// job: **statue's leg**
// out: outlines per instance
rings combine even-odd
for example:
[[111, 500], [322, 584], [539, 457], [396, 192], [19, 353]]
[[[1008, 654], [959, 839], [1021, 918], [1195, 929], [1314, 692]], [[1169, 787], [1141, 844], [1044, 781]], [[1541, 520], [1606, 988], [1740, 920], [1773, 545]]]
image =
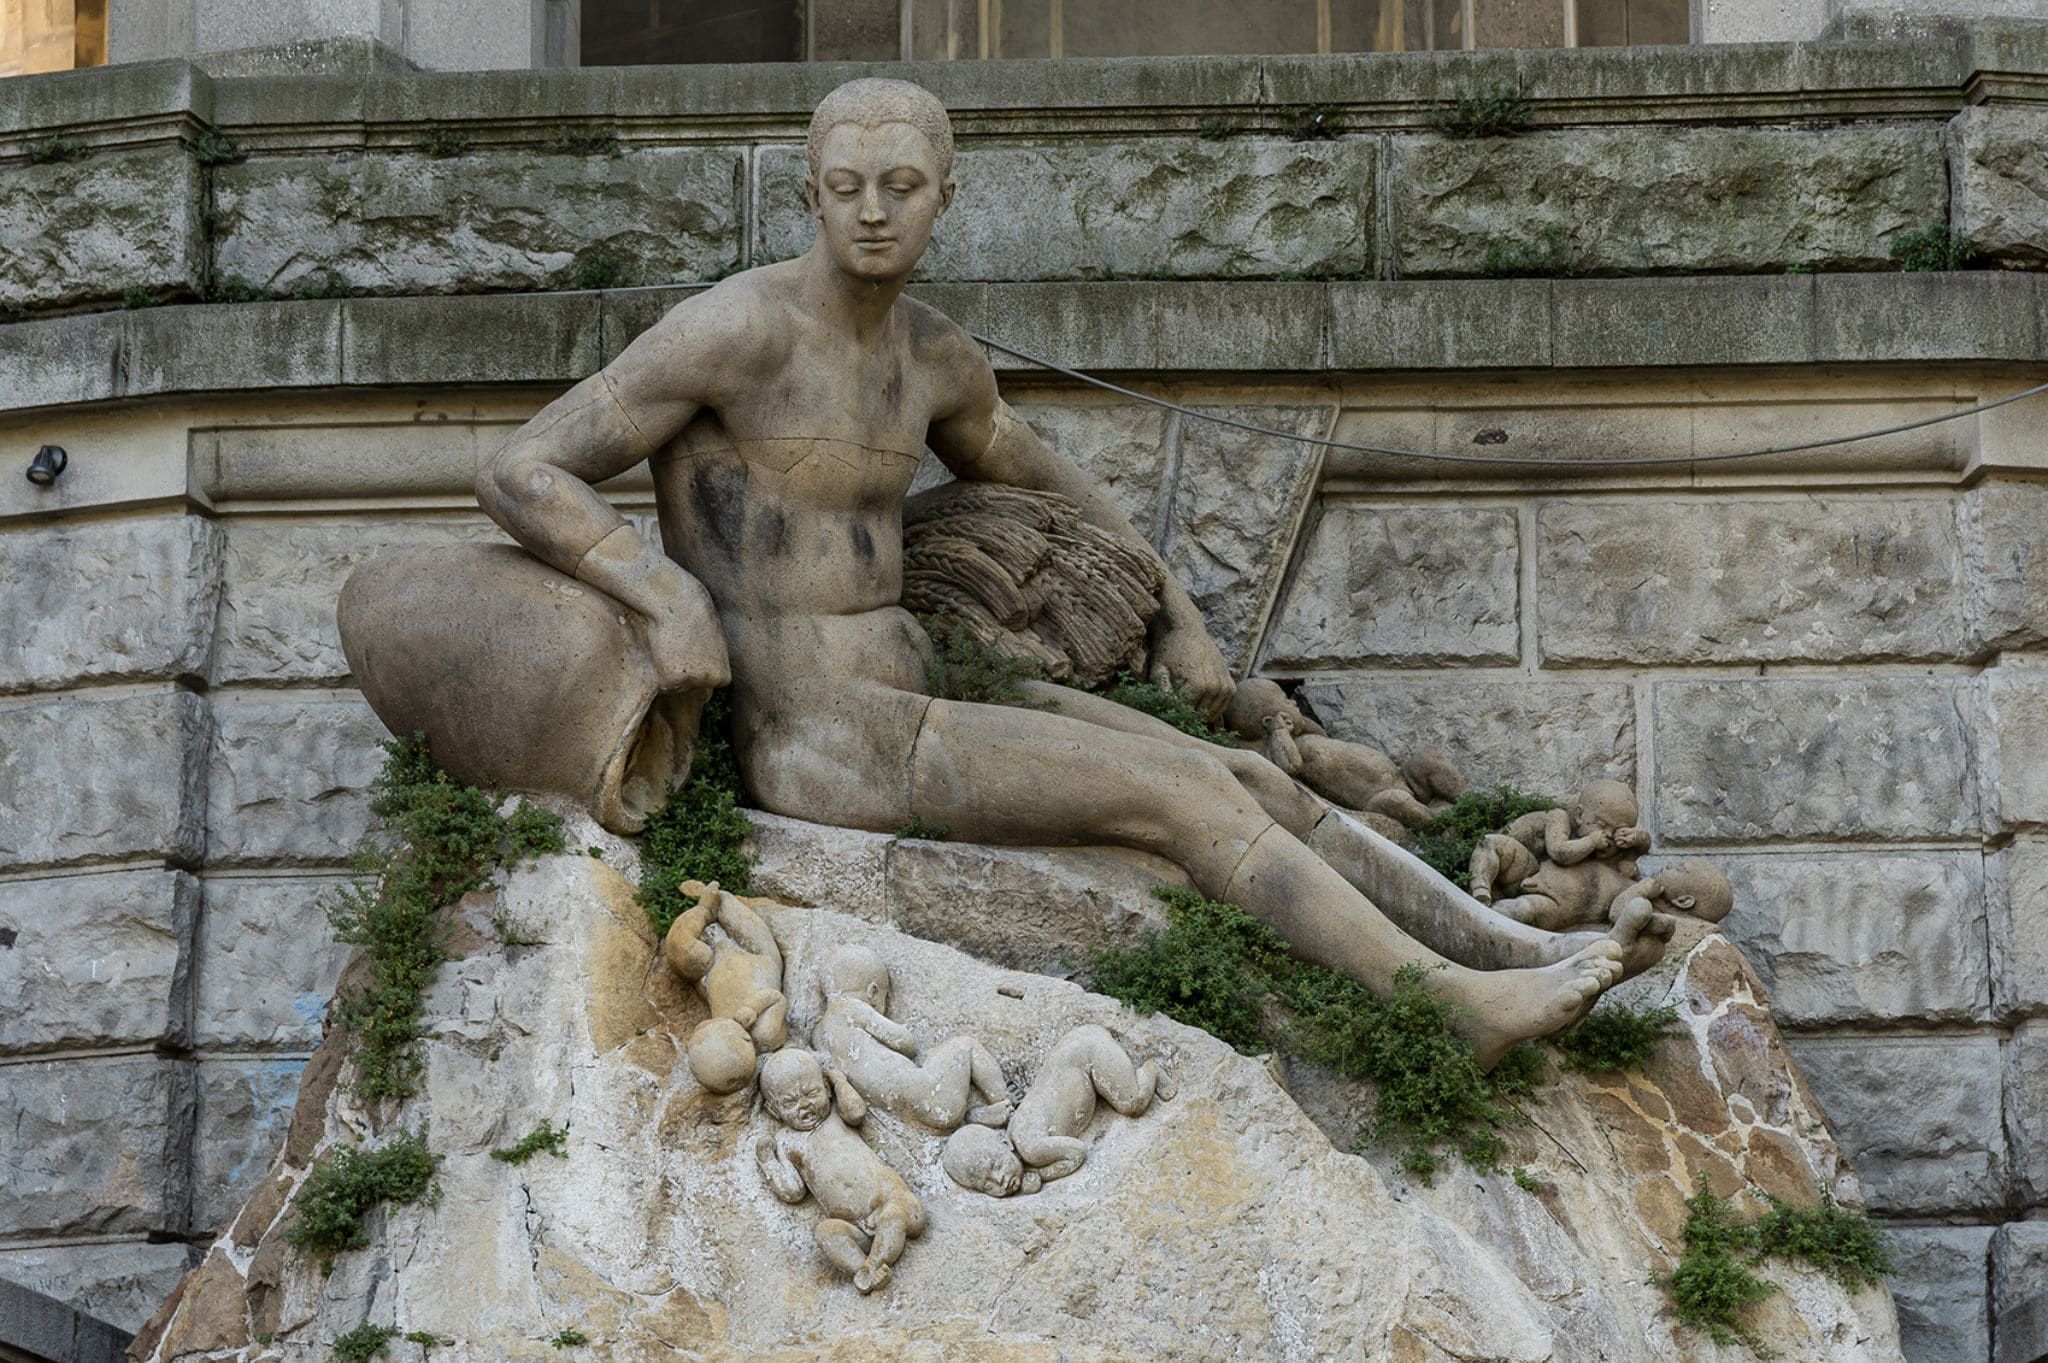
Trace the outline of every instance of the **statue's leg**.
[[1151, 1106], [1159, 1073], [1158, 1066], [1148, 1061], [1141, 1067], [1134, 1064], [1130, 1056], [1114, 1039], [1104, 1031], [1089, 1047], [1089, 1075], [1099, 1096], [1120, 1114], [1129, 1117], [1139, 1117]]
[[[1009, 1116], [1009, 1101], [999, 1061], [982, 1043], [968, 1036], [954, 1036], [930, 1049], [919, 1069], [922, 1079], [917, 1091], [909, 1096], [907, 1105], [918, 1120], [939, 1130], [951, 1130], [967, 1118], [983, 1125], [1000, 1126]], [[978, 1093], [984, 1101], [970, 1109], [971, 1097]]]
[[1085, 1163], [1088, 1146], [1079, 1138], [1054, 1135], [1026, 1136], [1020, 1134], [1016, 1139], [1019, 1156], [1027, 1166], [1036, 1169], [1042, 1182], [1050, 1182], [1074, 1173]]
[[[1149, 851], [1181, 864], [1205, 895], [1236, 902], [1275, 928], [1304, 959], [1342, 971], [1382, 996], [1391, 991], [1397, 969], [1412, 962], [1437, 970], [1431, 984], [1463, 1008], [1460, 1026], [1486, 1065], [1521, 1039], [1544, 1035], [1570, 1023], [1619, 972], [1621, 949], [1604, 938], [1552, 967], [1484, 973], [1454, 965], [1396, 928], [1375, 905], [1262, 809], [1220, 758], [1172, 743], [1032, 709], [930, 700], [913, 742], [909, 813], [969, 839], [1004, 844], [1113, 842]], [[869, 773], [877, 785], [893, 774], [887, 766]]]
[[855, 1226], [844, 1219], [828, 1217], [819, 1221], [813, 1234], [821, 1252], [830, 1264], [842, 1274], [852, 1275], [861, 1270], [867, 1258], [867, 1248]]

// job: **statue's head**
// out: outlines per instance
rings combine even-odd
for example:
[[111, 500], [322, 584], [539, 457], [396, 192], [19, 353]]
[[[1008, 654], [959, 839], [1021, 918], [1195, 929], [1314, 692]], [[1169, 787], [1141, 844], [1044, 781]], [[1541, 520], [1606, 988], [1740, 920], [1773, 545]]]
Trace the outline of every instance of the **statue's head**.
[[1023, 1165], [1006, 1133], [983, 1125], [969, 1124], [956, 1129], [947, 1139], [942, 1150], [941, 1165], [950, 1178], [962, 1187], [994, 1197], [1005, 1197], [1018, 1192], [1023, 1176]]
[[807, 139], [809, 166], [805, 194], [833, 260], [849, 275], [879, 283], [907, 278], [928, 245], [934, 223], [952, 201], [952, 133], [945, 109], [933, 95], [912, 82], [866, 77], [843, 84], [826, 96], [814, 112]]
[[718, 1018], [701, 1023], [693, 1032], [687, 1044], [687, 1058], [693, 1075], [704, 1088], [715, 1094], [731, 1094], [743, 1088], [754, 1078], [757, 1057], [754, 1043], [745, 1029], [732, 1019]]
[[889, 996], [890, 978], [886, 966], [875, 952], [863, 946], [844, 946], [834, 950], [825, 960], [820, 971], [821, 990], [827, 1000], [843, 995], [859, 998], [878, 1011], [886, 1012]]
[[1657, 870], [1654, 877], [1662, 889], [1661, 906], [1717, 924], [1731, 911], [1733, 900], [1732, 887], [1724, 875], [1712, 864], [1700, 859], [1689, 859], [1676, 867]]
[[831, 1111], [831, 1095], [824, 1073], [815, 1056], [801, 1049], [789, 1048], [775, 1052], [762, 1064], [759, 1079], [761, 1095], [768, 1111], [775, 1119], [796, 1130], [809, 1131], [821, 1124]]
[[1571, 812], [1576, 826], [1582, 834], [1590, 830], [1615, 831], [1634, 826], [1639, 818], [1639, 805], [1633, 791], [1622, 782], [1602, 779], [1590, 782], [1581, 793]]

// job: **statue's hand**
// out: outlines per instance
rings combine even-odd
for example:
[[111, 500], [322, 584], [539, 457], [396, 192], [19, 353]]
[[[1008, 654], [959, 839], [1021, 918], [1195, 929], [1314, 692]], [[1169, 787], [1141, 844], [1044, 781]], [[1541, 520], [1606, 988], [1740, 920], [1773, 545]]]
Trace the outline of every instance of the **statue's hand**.
[[1184, 688], [1195, 705], [1212, 720], [1219, 716], [1234, 694], [1235, 683], [1219, 650], [1197, 617], [1173, 622], [1163, 621], [1156, 623], [1149, 660], [1150, 678], [1155, 684]]
[[677, 567], [672, 581], [659, 583], [656, 601], [644, 617], [646, 639], [659, 683], [664, 691], [717, 689], [731, 681], [730, 661], [715, 604], [701, 583]]

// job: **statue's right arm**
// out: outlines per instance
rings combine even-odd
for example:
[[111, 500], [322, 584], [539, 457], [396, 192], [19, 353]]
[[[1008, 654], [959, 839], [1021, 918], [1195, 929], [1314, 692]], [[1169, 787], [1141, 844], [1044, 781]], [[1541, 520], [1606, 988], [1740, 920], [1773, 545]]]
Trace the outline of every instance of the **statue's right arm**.
[[736, 361], [731, 333], [746, 331], [743, 302], [713, 292], [685, 301], [632, 343], [616, 360], [545, 407], [478, 468], [476, 491], [482, 509], [535, 557], [625, 604], [643, 618], [657, 674], [666, 689], [722, 686], [730, 677], [714, 604], [701, 584], [630, 525], [592, 486], [632, 468], [674, 438], [709, 399]]

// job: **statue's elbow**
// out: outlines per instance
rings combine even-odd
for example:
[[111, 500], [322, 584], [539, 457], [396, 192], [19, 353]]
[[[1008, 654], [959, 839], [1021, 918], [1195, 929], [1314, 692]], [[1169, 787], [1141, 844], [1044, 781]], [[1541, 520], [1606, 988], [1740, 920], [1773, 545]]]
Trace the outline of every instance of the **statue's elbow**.
[[486, 515], [501, 526], [509, 526], [517, 517], [519, 508], [528, 498], [534, 479], [529, 460], [520, 459], [509, 449], [481, 462], [474, 480], [474, 492], [479, 505]]

